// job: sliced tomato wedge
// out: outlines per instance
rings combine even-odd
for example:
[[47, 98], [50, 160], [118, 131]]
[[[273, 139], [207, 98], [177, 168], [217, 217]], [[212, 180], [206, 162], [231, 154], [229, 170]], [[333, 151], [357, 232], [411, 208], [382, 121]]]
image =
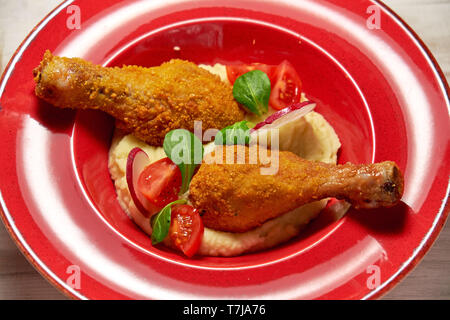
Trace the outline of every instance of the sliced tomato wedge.
[[271, 81], [272, 85], [271, 93], [269, 101], [269, 105], [275, 109], [280, 110], [293, 104], [300, 102], [301, 97], [302, 83], [299, 76], [292, 65], [285, 59], [283, 62], [279, 64], [275, 71], [273, 81]]
[[169, 230], [169, 235], [173, 244], [183, 252], [186, 256], [191, 257], [198, 251], [203, 237], [204, 227], [202, 220], [197, 210], [195, 210], [191, 205], [177, 205], [172, 207], [171, 218], [171, 222]]
[[259, 63], [254, 63], [252, 64], [248, 64], [230, 65], [226, 66], [227, 74], [227, 76], [231, 84], [233, 85], [236, 79], [240, 76], [250, 71], [255, 70], [259, 70], [265, 72], [268, 76], [272, 84], [274, 73], [277, 67], [276, 65], [270, 65]]
[[178, 194], [180, 190], [182, 181], [181, 172], [177, 165], [172, 162], [169, 158], [164, 158], [151, 164], [146, 167], [139, 176], [137, 187], [139, 192], [154, 205], [161, 208], [169, 203], [178, 199]]

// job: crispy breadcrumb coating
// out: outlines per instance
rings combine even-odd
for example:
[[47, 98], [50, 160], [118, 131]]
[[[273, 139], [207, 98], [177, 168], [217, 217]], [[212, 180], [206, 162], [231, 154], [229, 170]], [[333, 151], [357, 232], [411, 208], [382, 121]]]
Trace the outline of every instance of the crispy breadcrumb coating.
[[173, 129], [184, 128], [192, 132], [194, 128], [194, 120], [202, 121], [202, 130], [223, 128], [236, 122], [243, 120], [244, 112], [233, 98], [231, 86], [221, 81], [218, 77], [190, 62], [181, 60], [172, 60], [157, 67], [146, 68], [137, 66], [130, 66], [107, 68], [96, 65], [78, 58], [67, 58], [54, 56], [47, 50], [39, 66], [33, 71], [36, 84], [35, 95], [58, 107], [78, 109], [100, 109], [116, 118], [118, 126], [154, 146], [161, 146], [166, 133]]
[[[272, 159], [278, 159], [278, 171], [271, 175], [262, 175], [260, 169], [270, 165], [261, 163], [257, 147], [227, 146], [223, 152], [222, 164], [217, 163], [221, 156], [216, 156], [217, 150], [206, 156], [198, 171], [194, 176], [190, 185], [190, 200], [195, 208], [199, 210], [205, 226], [217, 230], [233, 232], [243, 232], [256, 228], [268, 220], [290, 211], [307, 203], [330, 197], [347, 200], [357, 208], [391, 207], [400, 201], [403, 191], [403, 176], [395, 163], [388, 161], [374, 164], [358, 165], [351, 164], [337, 165], [305, 160], [290, 152], [266, 150]], [[232, 148], [235, 155], [234, 164], [226, 164], [226, 152]], [[237, 159], [243, 160], [244, 156], [239, 156], [238, 148], [244, 151], [241, 155], [245, 155], [245, 163], [237, 164]], [[254, 164], [250, 164], [249, 159], [257, 159]]]

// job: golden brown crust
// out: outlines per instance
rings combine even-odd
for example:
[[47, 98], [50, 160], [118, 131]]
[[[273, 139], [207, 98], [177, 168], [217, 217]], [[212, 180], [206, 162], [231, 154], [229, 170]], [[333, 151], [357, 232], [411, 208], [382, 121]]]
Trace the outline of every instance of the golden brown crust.
[[[190, 199], [193, 204], [201, 213], [205, 226], [217, 230], [233, 232], [244, 232], [259, 226], [268, 220], [290, 211], [304, 204], [329, 197], [334, 197], [347, 200], [357, 207], [375, 207], [395, 205], [401, 198], [403, 191], [403, 178], [399, 169], [393, 162], [365, 165], [355, 165], [351, 164], [335, 165], [304, 160], [290, 152], [275, 152], [274, 159], [278, 153], [279, 167], [277, 173], [272, 175], [262, 175], [260, 169], [263, 165], [259, 162], [255, 164], [249, 164], [249, 155], [257, 153], [256, 147], [249, 148], [245, 146], [246, 164], [220, 164], [214, 163], [207, 157], [197, 173], [190, 184]], [[223, 163], [225, 163], [225, 157], [226, 151], [224, 151]], [[236, 147], [230, 146], [225, 149], [235, 148], [236, 154]], [[215, 157], [214, 153], [209, 157]]]
[[36, 84], [35, 92], [37, 96], [58, 107], [80, 109], [101, 109], [119, 120], [121, 128], [126, 129], [151, 145], [161, 146], [166, 133], [173, 129], [182, 128], [193, 131], [194, 127], [194, 120], [202, 121], [202, 131], [212, 128], [220, 129], [243, 119], [244, 113], [233, 98], [231, 86], [221, 81], [218, 77], [190, 62], [181, 60], [172, 60], [157, 67], [148, 68], [132, 66], [105, 68], [77, 58], [67, 58], [54, 56], [47, 50], [40, 65], [33, 71]]

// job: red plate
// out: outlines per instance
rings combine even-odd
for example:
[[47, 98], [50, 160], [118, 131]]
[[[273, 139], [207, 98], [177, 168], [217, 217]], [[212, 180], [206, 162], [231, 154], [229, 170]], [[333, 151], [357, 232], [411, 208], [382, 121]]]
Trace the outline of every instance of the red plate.
[[[38, 25], [19, 48], [6, 69], [0, 85], [0, 164], [0, 198], [3, 220], [15, 241], [31, 262], [45, 277], [71, 297], [96, 299], [127, 298], [193, 298], [354, 299], [378, 297], [398, 282], [423, 256], [437, 236], [448, 214], [449, 132], [448, 86], [438, 66], [424, 45], [398, 17], [382, 4], [370, 1], [266, 1], [262, 2], [229, 0], [199, 1], [108, 1], [68, 1], [59, 6]], [[287, 58], [300, 74], [308, 97], [319, 103], [317, 108], [335, 128], [342, 142], [339, 162], [396, 161], [405, 173], [406, 187], [402, 205], [391, 209], [351, 212], [342, 220], [330, 223], [318, 218], [302, 235], [283, 245], [268, 251], [231, 258], [206, 257], [190, 259], [163, 247], [152, 247], [149, 238], [132, 223], [119, 207], [107, 167], [107, 154], [113, 128], [113, 120], [100, 112], [79, 112], [57, 109], [38, 100], [33, 93], [32, 69], [38, 64], [46, 48], [58, 55], [82, 57], [95, 63], [107, 65], [135, 64], [153, 66], [174, 57], [205, 63], [261, 62], [274, 65]], [[72, 4], [81, 9], [81, 29], [70, 30], [74, 12]], [[378, 12], [381, 29], [368, 29], [367, 19]], [[80, 270], [79, 284], [71, 275]]]

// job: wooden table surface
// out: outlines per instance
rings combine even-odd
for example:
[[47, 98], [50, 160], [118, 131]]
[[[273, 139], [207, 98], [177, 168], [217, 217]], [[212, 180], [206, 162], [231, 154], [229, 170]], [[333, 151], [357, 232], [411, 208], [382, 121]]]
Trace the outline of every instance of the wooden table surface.
[[[448, 82], [450, 72], [450, 25], [448, 21], [450, 14], [450, 0], [385, 0], [384, 2], [400, 15], [418, 34], [431, 50], [445, 74]], [[386, 295], [382, 299], [450, 299], [450, 227], [448, 222], [434, 245], [422, 261], [405, 279]], [[65, 299], [67, 298], [52, 286], [33, 268], [19, 251], [9, 236], [2, 223], [0, 223], [0, 299]], [[22, 0], [18, 1], [6, 0], [0, 0], [0, 74], [15, 50], [31, 29], [52, 9], [58, 5], [59, 0]]]

